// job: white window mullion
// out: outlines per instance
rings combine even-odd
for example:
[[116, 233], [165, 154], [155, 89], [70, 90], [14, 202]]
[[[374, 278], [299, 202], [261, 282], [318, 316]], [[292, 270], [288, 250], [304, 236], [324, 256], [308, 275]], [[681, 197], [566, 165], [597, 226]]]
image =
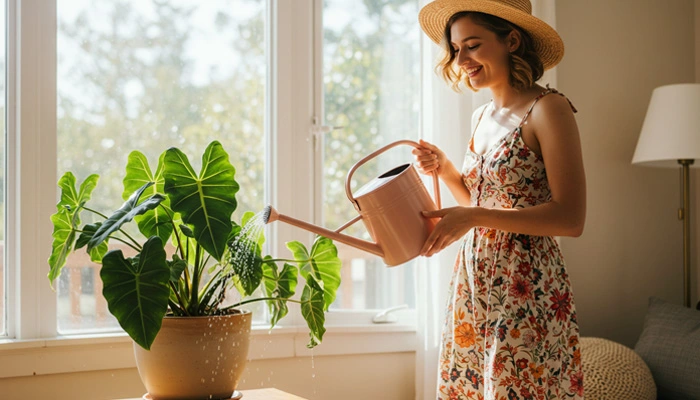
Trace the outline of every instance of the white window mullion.
[[[271, 64], [269, 84], [271, 88], [271, 124], [270, 157], [272, 161], [272, 187], [270, 201], [279, 212], [307, 221], [312, 221], [314, 206], [312, 185], [313, 181], [313, 142], [311, 138], [313, 111], [312, 81], [313, 77], [313, 55], [311, 46], [313, 39], [313, 0], [282, 1], [271, 0], [272, 32], [270, 44]], [[287, 257], [290, 253], [284, 244], [289, 241], [297, 240], [309, 246], [314, 237], [311, 233], [277, 221], [273, 227], [273, 254]], [[290, 315], [281, 321], [281, 325], [305, 325], [298, 308], [290, 304]]]
[[47, 278], [48, 267], [47, 262], [52, 240], [52, 227], [49, 216], [54, 212], [56, 197], [56, 3], [52, 1], [36, 0], [19, 0], [10, 3], [10, 32], [8, 43], [10, 47], [8, 113], [8, 213], [9, 219], [7, 239], [9, 283], [13, 287], [10, 302], [10, 331], [18, 340], [56, 336], [56, 295], [50, 288]]
[[[311, 45], [312, 49], [313, 68], [312, 87], [314, 124], [316, 129], [319, 129], [325, 122], [323, 102], [323, 0], [313, 0], [313, 17], [312, 24], [313, 28]], [[314, 138], [313, 161], [313, 201], [320, 206], [314, 209], [313, 221], [318, 224], [323, 224], [322, 192], [323, 188], [323, 164], [324, 142], [323, 132], [319, 130], [319, 134]], [[327, 227], [327, 228], [334, 229], [339, 227]]]

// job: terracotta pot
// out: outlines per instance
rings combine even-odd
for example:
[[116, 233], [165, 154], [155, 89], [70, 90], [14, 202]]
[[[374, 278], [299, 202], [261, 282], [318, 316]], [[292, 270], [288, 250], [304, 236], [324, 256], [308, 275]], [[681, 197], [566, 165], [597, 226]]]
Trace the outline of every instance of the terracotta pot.
[[231, 397], [245, 368], [247, 361], [252, 314], [246, 312], [229, 315], [205, 317], [165, 317], [159, 332], [149, 352], [134, 342], [134, 350], [139, 374], [148, 392], [148, 397], [159, 400], [192, 399], [227, 399]]

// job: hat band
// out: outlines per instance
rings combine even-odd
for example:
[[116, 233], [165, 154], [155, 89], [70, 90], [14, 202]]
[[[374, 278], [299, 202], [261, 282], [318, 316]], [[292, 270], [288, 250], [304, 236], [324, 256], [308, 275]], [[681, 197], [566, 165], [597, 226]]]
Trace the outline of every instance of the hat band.
[[530, 0], [494, 0], [493, 3], [499, 3], [505, 6], [507, 6], [532, 15], [532, 6]]

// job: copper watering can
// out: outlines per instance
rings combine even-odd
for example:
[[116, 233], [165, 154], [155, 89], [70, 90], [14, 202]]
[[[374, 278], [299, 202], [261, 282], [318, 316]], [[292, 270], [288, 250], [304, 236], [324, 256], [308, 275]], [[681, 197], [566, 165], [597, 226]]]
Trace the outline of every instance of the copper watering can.
[[[345, 183], [346, 195], [360, 214], [334, 231], [299, 220], [279, 213], [269, 205], [265, 208], [263, 217], [265, 224], [279, 220], [381, 257], [387, 266], [395, 266], [406, 262], [418, 256], [423, 245], [436, 224], [434, 220], [423, 217], [420, 212], [438, 210], [441, 206], [439, 184], [436, 170], [433, 174], [435, 202], [430, 197], [414, 166], [410, 163], [401, 165], [382, 174], [365, 185], [353, 194], [350, 186], [353, 173], [363, 164], [389, 149], [399, 145], [408, 145], [418, 148], [422, 147], [417, 143], [409, 140], [400, 140], [383, 147], [360, 160], [349, 171]], [[375, 243], [340, 233], [345, 229], [361, 219]]]

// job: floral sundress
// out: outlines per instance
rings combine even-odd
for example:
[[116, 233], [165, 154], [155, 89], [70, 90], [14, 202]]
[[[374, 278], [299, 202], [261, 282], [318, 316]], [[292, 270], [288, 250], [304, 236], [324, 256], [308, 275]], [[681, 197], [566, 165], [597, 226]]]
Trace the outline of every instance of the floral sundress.
[[[476, 226], [466, 234], [455, 263], [442, 339], [437, 399], [523, 400], [530, 399], [583, 399], [583, 377], [577, 320], [572, 288], [558, 244], [552, 237], [520, 234]], [[490, 208], [525, 208], [548, 202], [551, 197], [543, 159], [528, 148], [521, 138], [522, 126], [539, 99], [551, 93], [562, 95], [553, 89], [548, 88], [535, 99], [518, 126], [483, 155], [473, 152], [473, 138], [469, 143], [462, 172], [465, 185], [470, 191], [472, 205]]]

